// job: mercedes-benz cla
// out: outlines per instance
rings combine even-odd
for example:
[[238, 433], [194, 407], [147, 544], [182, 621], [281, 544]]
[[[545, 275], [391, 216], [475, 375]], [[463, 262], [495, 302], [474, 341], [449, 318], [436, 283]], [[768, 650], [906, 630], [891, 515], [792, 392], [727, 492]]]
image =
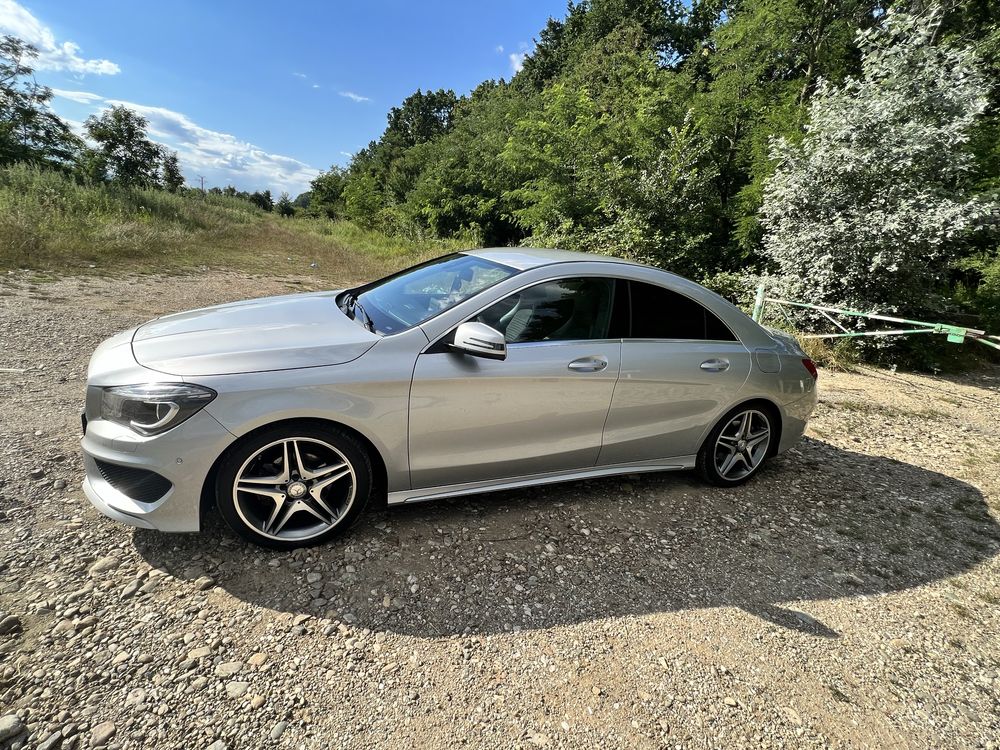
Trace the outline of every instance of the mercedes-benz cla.
[[816, 369], [791, 337], [763, 328], [722, 298], [695, 283], [660, 270], [608, 257], [548, 250], [496, 249], [451, 254], [354, 289], [249, 300], [161, 317], [101, 343], [90, 362], [82, 444], [86, 468], [85, 493], [101, 512], [124, 523], [165, 531], [198, 531], [205, 508], [213, 504], [231, 528], [250, 541], [280, 549], [320, 543], [340, 533], [360, 516], [373, 493], [384, 492], [392, 504], [614, 474], [693, 469], [712, 485], [735, 486], [755, 476], [767, 458], [788, 448], [800, 437], [816, 402]]

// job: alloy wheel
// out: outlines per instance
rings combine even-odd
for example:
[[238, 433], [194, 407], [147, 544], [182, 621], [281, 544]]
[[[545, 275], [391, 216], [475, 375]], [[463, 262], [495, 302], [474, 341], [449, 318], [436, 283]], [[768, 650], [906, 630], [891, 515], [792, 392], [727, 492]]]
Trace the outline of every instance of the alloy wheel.
[[270, 443], [253, 453], [243, 464], [237, 473], [232, 490], [235, 509], [241, 520], [252, 530], [269, 538], [284, 541], [303, 541], [325, 534], [345, 517], [355, 499], [357, 479], [354, 468], [344, 454], [327, 442], [310, 437], [290, 437]]
[[715, 467], [720, 477], [727, 480], [736, 481], [746, 478], [760, 466], [767, 454], [771, 436], [770, 420], [764, 413], [758, 410], [749, 409], [735, 414], [722, 429], [716, 441], [714, 453]]

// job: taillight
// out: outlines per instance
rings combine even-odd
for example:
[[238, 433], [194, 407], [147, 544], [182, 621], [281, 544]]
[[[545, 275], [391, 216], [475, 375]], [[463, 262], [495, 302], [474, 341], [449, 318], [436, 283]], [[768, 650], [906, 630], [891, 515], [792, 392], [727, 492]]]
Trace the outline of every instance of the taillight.
[[813, 378], [814, 380], [818, 380], [818, 371], [816, 366], [814, 362], [809, 358], [803, 358], [802, 361], [803, 365]]

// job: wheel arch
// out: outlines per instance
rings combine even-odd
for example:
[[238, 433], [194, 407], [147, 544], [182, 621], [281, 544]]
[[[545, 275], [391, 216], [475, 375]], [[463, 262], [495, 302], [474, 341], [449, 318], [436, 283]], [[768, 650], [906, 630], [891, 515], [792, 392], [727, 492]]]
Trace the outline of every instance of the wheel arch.
[[202, 522], [207, 514], [214, 511], [214, 490], [219, 468], [225, 458], [246, 441], [260, 433], [284, 425], [299, 424], [309, 424], [321, 428], [334, 428], [346, 433], [358, 441], [365, 450], [371, 462], [373, 477], [373, 493], [377, 498], [387, 491], [388, 477], [387, 467], [383, 457], [373, 441], [363, 433], [347, 424], [335, 420], [313, 417], [286, 418], [263, 424], [235, 438], [215, 459], [202, 485], [200, 503], [200, 518]]

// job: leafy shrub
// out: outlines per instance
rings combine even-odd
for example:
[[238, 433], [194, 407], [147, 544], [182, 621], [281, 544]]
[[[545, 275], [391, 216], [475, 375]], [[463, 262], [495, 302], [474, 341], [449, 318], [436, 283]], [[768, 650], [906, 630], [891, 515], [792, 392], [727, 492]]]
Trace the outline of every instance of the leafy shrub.
[[772, 153], [779, 166], [765, 188], [762, 215], [765, 251], [797, 289], [797, 297], [863, 310], [910, 311], [939, 307], [932, 300], [942, 284], [947, 259], [958, 242], [987, 221], [996, 204], [969, 194], [972, 157], [966, 148], [972, 124], [987, 106], [987, 86], [972, 50], [933, 44], [940, 17], [933, 12], [921, 17], [891, 10], [883, 26], [860, 33], [863, 77], [847, 79], [841, 87], [822, 82], [809, 107], [810, 123], [800, 144], [776, 141]]

